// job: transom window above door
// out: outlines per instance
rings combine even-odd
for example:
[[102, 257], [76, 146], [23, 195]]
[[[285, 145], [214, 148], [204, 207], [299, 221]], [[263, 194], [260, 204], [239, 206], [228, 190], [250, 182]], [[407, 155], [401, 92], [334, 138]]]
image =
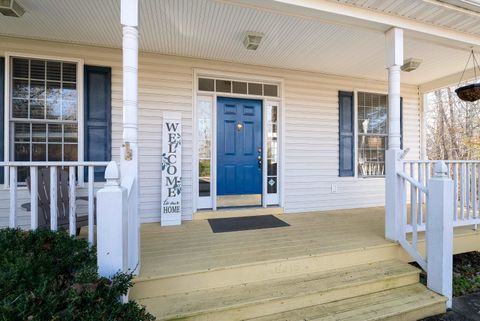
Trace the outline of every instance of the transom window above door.
[[[9, 114], [10, 138], [10, 153], [12, 161], [78, 161], [78, 98], [77, 63], [43, 59], [33, 59], [13, 56], [10, 60], [10, 110]], [[28, 170], [19, 168], [19, 181], [23, 179]]]
[[198, 90], [201, 91], [224, 93], [238, 94], [245, 95], [264, 96], [273, 97], [279, 97], [279, 92], [278, 85], [274, 84], [270, 84], [257, 82], [247, 82], [232, 80], [221, 79], [205, 78], [198, 78]]

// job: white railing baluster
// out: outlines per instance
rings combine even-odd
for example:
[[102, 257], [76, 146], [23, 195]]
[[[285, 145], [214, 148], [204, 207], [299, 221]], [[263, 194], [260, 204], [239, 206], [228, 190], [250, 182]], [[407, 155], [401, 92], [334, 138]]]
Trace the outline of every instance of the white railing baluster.
[[34, 166], [30, 166], [30, 196], [31, 225], [31, 229], [35, 231], [38, 227], [38, 168]]
[[457, 163], [453, 163], [453, 170], [454, 190], [454, 221], [457, 221], [458, 217], [458, 199], [459, 193], [458, 195], [459, 190], [458, 173], [458, 165]]
[[[416, 204], [414, 204], [414, 195], [416, 191], [415, 190], [415, 186], [412, 184], [410, 184], [410, 223], [412, 226], [417, 225], [417, 223], [413, 218], [413, 213], [415, 209]], [[410, 176], [415, 179], [414, 172], [414, 164], [412, 163], [410, 167]]]
[[16, 213], [17, 209], [17, 168], [15, 167], [10, 167], [9, 170], [10, 195], [10, 201], [9, 222], [9, 227], [12, 228], [16, 228], [17, 226], [17, 217]]
[[[417, 188], [418, 197], [417, 195], [418, 205], [418, 224], [422, 224], [423, 222], [423, 193], [418, 189]], [[427, 185], [423, 182], [424, 173], [423, 172], [424, 166], [422, 163], [418, 163], [418, 179], [419, 183], [425, 186]]]
[[413, 204], [412, 209], [411, 215], [412, 227], [412, 244], [414, 248], [417, 248], [418, 232], [417, 230], [418, 228], [417, 205], [417, 190], [420, 191], [420, 190], [416, 188], [412, 185], [414, 192], [413, 191], [412, 196], [411, 203]]
[[471, 217], [475, 218], [476, 216], [477, 205], [476, 194], [476, 164], [471, 164], [471, 197], [472, 209], [472, 213]]
[[466, 204], [465, 219], [467, 219], [470, 217], [471, 197], [471, 183], [470, 185], [471, 180], [471, 176], [470, 169], [471, 167], [469, 163], [465, 164], [465, 188]]
[[58, 230], [58, 204], [57, 197], [58, 199], [57, 184], [57, 167], [55, 166], [51, 166], [50, 169], [50, 228], [53, 232]]
[[464, 208], [465, 202], [465, 165], [463, 162], [460, 167], [461, 168], [460, 177], [460, 215], [459, 219], [462, 220], [464, 219], [464, 214], [465, 206]]
[[71, 166], [69, 168], [69, 233], [72, 237], [76, 235], [76, 186], [75, 167]]
[[88, 241], [90, 245], [92, 245], [94, 241], [94, 167], [92, 166], [88, 166]]

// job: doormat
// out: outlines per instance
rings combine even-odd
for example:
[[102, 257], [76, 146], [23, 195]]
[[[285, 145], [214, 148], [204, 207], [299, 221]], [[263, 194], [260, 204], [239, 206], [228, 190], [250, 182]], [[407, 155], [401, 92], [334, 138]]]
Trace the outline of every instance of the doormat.
[[262, 216], [257, 216], [239, 217], [227, 218], [207, 219], [210, 225], [213, 233], [219, 233], [252, 230], [273, 228], [290, 226], [289, 224], [272, 215], [264, 215]]

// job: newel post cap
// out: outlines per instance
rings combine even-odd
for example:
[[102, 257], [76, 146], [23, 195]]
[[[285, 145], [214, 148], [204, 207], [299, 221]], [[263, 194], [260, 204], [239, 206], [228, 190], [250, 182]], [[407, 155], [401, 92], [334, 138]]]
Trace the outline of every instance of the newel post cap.
[[439, 161], [434, 164], [434, 176], [439, 177], [447, 177], [448, 175], [448, 168], [444, 161]]
[[117, 163], [114, 161], [110, 161], [105, 171], [105, 174], [106, 186], [118, 186], [119, 184], [120, 176], [120, 172]]

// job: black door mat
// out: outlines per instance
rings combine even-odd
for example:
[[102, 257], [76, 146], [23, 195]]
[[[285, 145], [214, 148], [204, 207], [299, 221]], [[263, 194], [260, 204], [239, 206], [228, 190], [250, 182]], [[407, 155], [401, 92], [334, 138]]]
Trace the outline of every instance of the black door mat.
[[239, 217], [227, 218], [207, 219], [210, 225], [213, 233], [219, 233], [239, 231], [252, 230], [273, 228], [290, 226], [289, 224], [281, 220], [273, 215], [263, 215], [261, 216], [255, 216]]

